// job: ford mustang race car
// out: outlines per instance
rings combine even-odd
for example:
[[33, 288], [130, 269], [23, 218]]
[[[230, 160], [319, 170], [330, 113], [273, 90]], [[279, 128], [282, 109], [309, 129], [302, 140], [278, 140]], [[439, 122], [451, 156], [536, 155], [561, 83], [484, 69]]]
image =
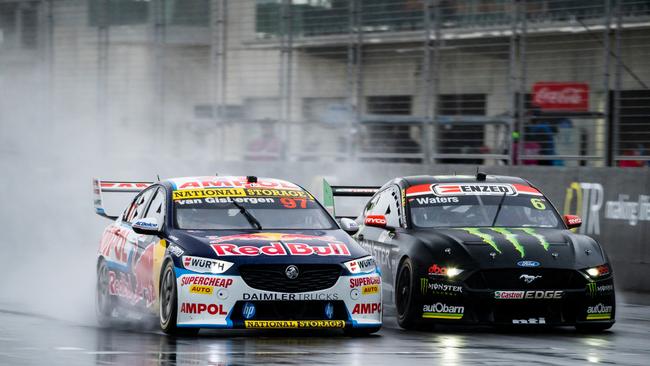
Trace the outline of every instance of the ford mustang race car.
[[548, 199], [534, 186], [524, 179], [479, 173], [475, 176], [416, 176], [393, 179], [380, 188], [325, 185], [324, 205], [333, 211], [335, 196], [372, 196], [358, 220], [360, 228], [354, 238], [374, 256], [381, 269], [385, 299], [394, 300], [399, 326], [408, 329], [439, 323], [454, 324], [531, 325], [573, 325], [579, 330], [600, 331], [611, 327], [615, 320], [615, 296], [612, 270], [607, 256], [600, 245], [590, 237], [573, 233], [570, 229], [580, 227], [581, 221], [578, 216], [566, 215], [562, 218]]
[[[158, 316], [161, 329], [168, 334], [195, 334], [201, 328], [340, 328], [353, 335], [376, 332], [382, 324], [381, 275], [371, 256], [348, 235], [359, 229], [356, 223], [348, 219], [337, 223], [307, 191], [290, 182], [268, 178], [210, 176], [171, 179], [157, 182], [122, 182], [94, 180], [95, 207], [97, 214], [115, 220], [104, 231], [98, 252], [96, 306], [99, 323], [108, 324], [132, 314]], [[118, 217], [109, 216], [104, 206], [105, 196], [112, 192], [137, 194]]]

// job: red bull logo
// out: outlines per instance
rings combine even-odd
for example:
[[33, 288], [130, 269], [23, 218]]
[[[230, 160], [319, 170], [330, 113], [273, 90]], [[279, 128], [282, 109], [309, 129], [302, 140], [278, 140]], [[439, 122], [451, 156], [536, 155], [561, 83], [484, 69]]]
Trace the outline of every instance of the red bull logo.
[[212, 248], [218, 256], [256, 256], [260, 255], [275, 256], [284, 256], [288, 255], [301, 256], [317, 255], [320, 256], [350, 256], [350, 252], [346, 244], [339, 242], [330, 242], [323, 246], [316, 246], [305, 243], [285, 243], [276, 242], [261, 246], [241, 246], [229, 243], [224, 243], [212, 244]]

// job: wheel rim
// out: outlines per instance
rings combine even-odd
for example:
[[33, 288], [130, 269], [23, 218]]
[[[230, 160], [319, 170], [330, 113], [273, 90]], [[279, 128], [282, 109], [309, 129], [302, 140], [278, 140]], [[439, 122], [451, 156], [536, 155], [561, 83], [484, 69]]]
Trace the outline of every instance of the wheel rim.
[[173, 302], [172, 300], [174, 280], [172, 271], [169, 268], [165, 273], [163, 278], [163, 282], [161, 288], [161, 296], [160, 303], [161, 309], [160, 313], [162, 322], [167, 323], [171, 316]]
[[411, 289], [410, 278], [411, 277], [410, 268], [406, 266], [403, 266], [400, 273], [397, 289], [397, 309], [400, 317], [404, 315], [406, 311], [410, 298]]
[[108, 310], [108, 300], [110, 295], [108, 293], [109, 278], [108, 277], [108, 269], [103, 263], [100, 267], [98, 274], [97, 289], [97, 302], [99, 311], [104, 315], [111, 315], [107, 314]]

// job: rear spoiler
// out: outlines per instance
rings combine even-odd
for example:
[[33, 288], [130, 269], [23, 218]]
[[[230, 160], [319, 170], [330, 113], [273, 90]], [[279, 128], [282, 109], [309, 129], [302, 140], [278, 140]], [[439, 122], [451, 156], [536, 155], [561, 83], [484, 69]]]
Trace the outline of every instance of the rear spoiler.
[[323, 202], [324, 206], [331, 215], [336, 218], [340, 218], [344, 217], [355, 218], [347, 216], [335, 216], [335, 202], [334, 197], [371, 197], [382, 187], [374, 186], [333, 186], [325, 179], [323, 179]]
[[103, 202], [103, 193], [111, 192], [120, 193], [137, 193], [150, 186], [154, 182], [138, 182], [116, 181], [103, 181], [98, 178], [93, 178], [93, 199], [95, 211], [97, 215], [113, 220], [114, 220], [119, 216], [112, 216], [107, 214]]

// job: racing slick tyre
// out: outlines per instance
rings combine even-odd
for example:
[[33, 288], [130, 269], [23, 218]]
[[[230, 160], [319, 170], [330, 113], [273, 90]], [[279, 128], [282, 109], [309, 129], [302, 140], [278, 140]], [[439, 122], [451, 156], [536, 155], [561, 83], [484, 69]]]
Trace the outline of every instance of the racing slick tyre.
[[164, 333], [171, 335], [184, 336], [192, 336], [198, 334], [200, 328], [179, 328], [177, 325], [177, 292], [176, 279], [173, 262], [168, 261], [163, 269], [160, 284], [160, 294], [159, 301], [160, 307], [159, 311], [160, 327]]
[[418, 317], [419, 314], [415, 297], [414, 286], [415, 281], [414, 274], [414, 267], [410, 258], [406, 258], [399, 267], [397, 273], [395, 292], [395, 303], [397, 311], [397, 319], [399, 326], [405, 329], [417, 329]]
[[613, 326], [613, 323], [609, 323], [607, 324], [582, 324], [576, 325], [576, 329], [578, 332], [585, 333], [597, 333], [602, 332], [609, 329]]
[[109, 294], [109, 270], [104, 260], [100, 260], [97, 269], [96, 297], [95, 302], [97, 320], [100, 326], [105, 327], [113, 325], [113, 313], [116, 306], [116, 300], [114, 296]]

